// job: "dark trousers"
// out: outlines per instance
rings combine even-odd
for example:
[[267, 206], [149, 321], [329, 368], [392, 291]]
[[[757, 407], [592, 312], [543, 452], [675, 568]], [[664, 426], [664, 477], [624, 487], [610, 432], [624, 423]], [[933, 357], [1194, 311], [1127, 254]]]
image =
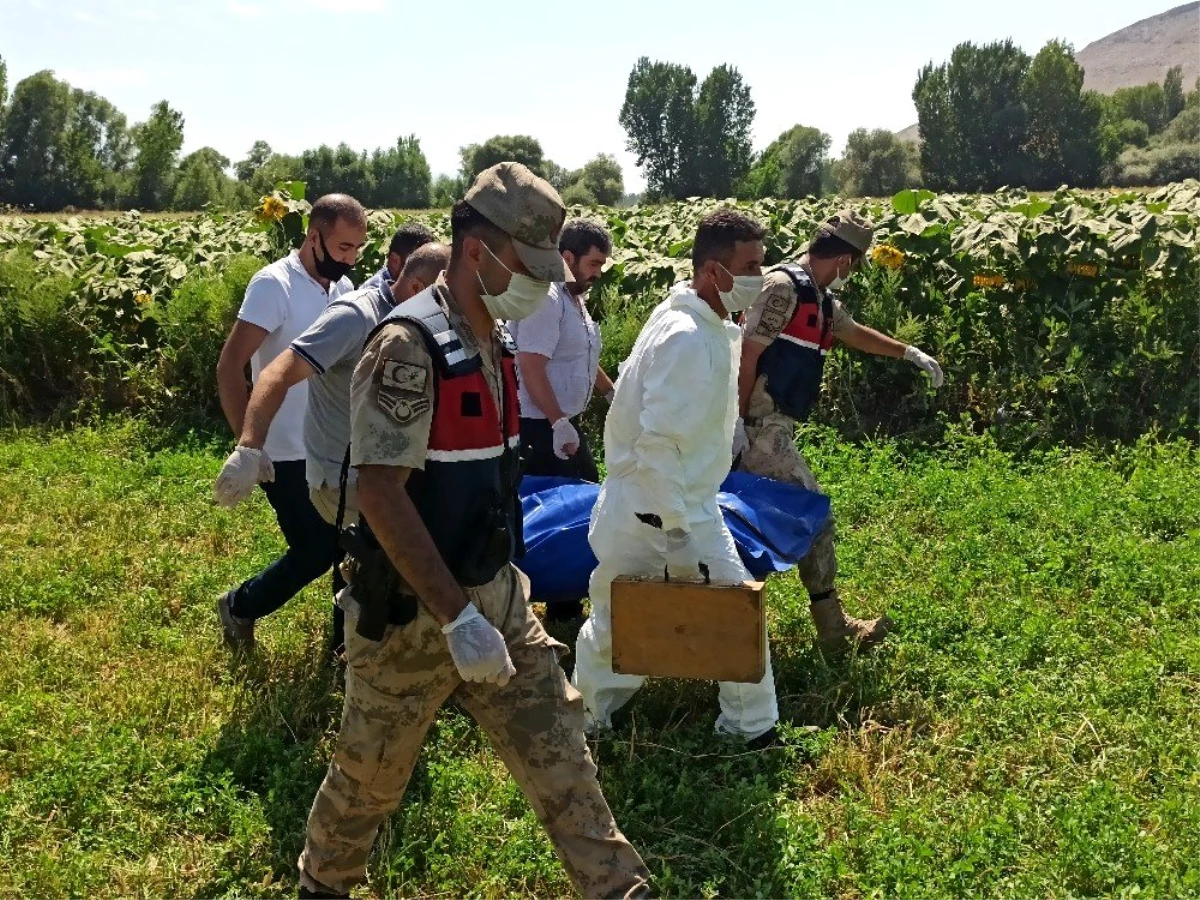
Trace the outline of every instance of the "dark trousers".
[[[289, 549], [259, 574], [242, 583], [235, 591], [230, 607], [236, 617], [256, 620], [273, 613], [309, 584], [327, 572], [340, 553], [336, 550], [336, 529], [324, 520], [310, 501], [303, 459], [274, 463], [275, 480], [261, 485], [273, 509]], [[341, 610], [335, 604], [333, 648], [343, 644]], [[336, 565], [333, 571], [333, 584], [335, 593], [345, 584]]]
[[[555, 455], [553, 447], [553, 431], [551, 423], [545, 419], [524, 418], [520, 419], [522, 475], [568, 477], [599, 483], [599, 474], [585, 434], [577, 417], [571, 420], [580, 436], [580, 445], [575, 454], [564, 460]], [[546, 601], [547, 621], [561, 621], [574, 619], [582, 616], [582, 599]]]
[[522, 418], [520, 424], [522, 475], [569, 477], [599, 483], [599, 474], [578, 416], [570, 420], [580, 435], [580, 445], [576, 453], [564, 460], [555, 455], [553, 447], [553, 432], [551, 423], [545, 419]]

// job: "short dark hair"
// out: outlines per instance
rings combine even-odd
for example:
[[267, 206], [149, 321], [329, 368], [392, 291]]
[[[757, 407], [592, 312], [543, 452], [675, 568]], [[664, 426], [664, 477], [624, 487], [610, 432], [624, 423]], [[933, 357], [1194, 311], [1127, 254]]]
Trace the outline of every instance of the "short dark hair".
[[822, 231], [817, 234], [810, 244], [808, 250], [808, 256], [824, 259], [832, 259], [849, 254], [853, 262], [857, 262], [863, 255], [863, 252], [843, 239], [827, 232]]
[[724, 262], [730, 258], [738, 242], [762, 241], [766, 233], [763, 225], [751, 218], [733, 209], [725, 208], [713, 212], [703, 218], [699, 224], [692, 251], [693, 268], [697, 271], [710, 259]]
[[596, 221], [580, 218], [575, 218], [566, 222], [559, 237], [558, 247], [560, 252], [571, 252], [577, 259], [583, 257], [594, 248], [598, 248], [606, 255], [610, 254], [612, 249], [612, 238], [608, 231]]
[[435, 234], [426, 226], [416, 221], [409, 221], [399, 227], [395, 232], [390, 242], [388, 252], [407, 258], [411, 253], [421, 246], [434, 242], [436, 238]]
[[423, 244], [411, 252], [407, 257], [403, 268], [398, 277], [401, 280], [416, 276], [428, 284], [432, 283], [439, 273], [448, 266], [450, 249], [444, 244], [435, 241]]
[[348, 194], [334, 193], [322, 196], [311, 207], [309, 220], [311, 226], [316, 226], [322, 231], [334, 227], [339, 220], [346, 221], [352, 225], [366, 227], [367, 223], [366, 213], [360, 202]]
[[459, 200], [451, 210], [452, 250], [457, 251], [461, 249], [463, 240], [468, 235], [491, 241], [488, 245], [497, 244], [507, 236], [505, 232], [472, 207], [464, 200]]

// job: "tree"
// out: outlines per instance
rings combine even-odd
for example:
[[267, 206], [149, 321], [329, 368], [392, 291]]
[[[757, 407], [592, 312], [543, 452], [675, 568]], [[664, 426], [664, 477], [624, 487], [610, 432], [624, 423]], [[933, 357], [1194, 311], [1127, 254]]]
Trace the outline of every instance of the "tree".
[[235, 175], [238, 181], [249, 184], [272, 156], [271, 146], [264, 140], [256, 140], [248, 152], [246, 159], [239, 161], [235, 167]]
[[374, 207], [385, 207], [407, 209], [426, 208], [430, 205], [431, 189], [431, 170], [416, 135], [398, 138], [395, 146], [386, 150], [376, 150], [371, 159], [371, 172], [374, 190], [364, 201]]
[[569, 205], [575, 205], [594, 206], [598, 202], [596, 197], [582, 181], [576, 181], [568, 186], [562, 193], [562, 198], [565, 204]]
[[1183, 110], [1186, 102], [1183, 86], [1183, 74], [1181, 66], [1177, 65], [1167, 71], [1163, 84], [1166, 118], [1169, 123]]
[[560, 194], [578, 178], [579, 172], [571, 171], [548, 159], [543, 161], [541, 174]]
[[683, 199], [698, 187], [692, 162], [696, 145], [697, 120], [695, 102], [696, 77], [688, 67], [670, 63], [652, 62], [645, 56], [638, 60], [629, 76], [626, 95], [618, 120], [627, 134], [627, 149], [636, 155], [638, 165], [645, 173], [650, 196]]
[[306, 194], [312, 200], [325, 194], [338, 192], [350, 194], [361, 201], [369, 198], [373, 192], [373, 175], [366, 151], [356, 152], [343, 141], [335, 149], [323, 144], [314, 150], [305, 150], [301, 155], [301, 179], [307, 182]]
[[232, 183], [225, 171], [230, 165], [230, 160], [211, 147], [204, 147], [187, 156], [180, 162], [178, 175], [174, 184], [172, 207], [177, 210], [198, 210], [207, 205], [220, 206], [226, 204], [231, 197]]
[[1107, 102], [1108, 108], [1106, 115], [1111, 120], [1133, 119], [1146, 123], [1150, 135], [1158, 134], [1168, 124], [1166, 92], [1161, 84], [1151, 83], [1146, 85], [1120, 88], [1113, 93]]
[[604, 205], [615, 205], [624, 194], [623, 174], [620, 166], [614, 156], [607, 154], [600, 154], [579, 169], [575, 182], [588, 191], [593, 198], [593, 203]]
[[69, 85], [56, 79], [49, 70], [31, 75], [17, 84], [6, 112], [3, 132], [0, 136], [0, 184], [3, 188], [3, 198], [15, 204], [43, 209], [59, 209], [68, 202], [68, 192], [62, 176], [63, 150], [70, 113], [71, 95]]
[[918, 179], [913, 165], [912, 152], [893, 132], [885, 129], [868, 130], [859, 128], [849, 134], [845, 151], [839, 165], [838, 180], [840, 192], [845, 195], [878, 197], [889, 196], [905, 188], [915, 185]]
[[1075, 59], [1073, 48], [1064, 42], [1050, 41], [1039, 52], [1031, 63], [1021, 84], [1020, 95], [1025, 111], [1027, 135], [1023, 147], [1031, 166], [1031, 177], [1025, 184], [1043, 190], [1067, 182], [1074, 186], [1089, 187], [1097, 183], [1101, 165], [1101, 134], [1102, 102], [1096, 93], [1083, 91], [1084, 71]]
[[696, 133], [695, 156], [696, 179], [701, 193], [707, 196], [727, 197], [733, 194], [734, 185], [747, 174], [752, 160], [751, 130], [756, 110], [749, 89], [736, 69], [725, 64], [712, 70], [701, 85], [695, 104]]
[[172, 109], [165, 100], [154, 105], [148, 121], [134, 126], [133, 141], [137, 149], [137, 156], [134, 165], [134, 198], [137, 204], [146, 209], [157, 210], [165, 208], [172, 197], [178, 156], [183, 143], [184, 120], [182, 114]]
[[941, 190], [992, 190], [1006, 183], [1023, 183], [1028, 172], [1021, 148], [1025, 138], [1025, 112], [1020, 99], [1020, 87], [1030, 63], [1030, 57], [1008, 40], [979, 46], [966, 42], [955, 47], [949, 62], [936, 67], [931, 63], [922, 68], [913, 91], [922, 140], [921, 159], [923, 177], [930, 187]]
[[443, 174], [434, 179], [431, 194], [431, 207], [442, 209], [451, 207], [464, 196], [466, 187], [465, 183], [461, 175], [454, 176]]
[[483, 171], [498, 163], [506, 161], [514, 161], [522, 163], [536, 174], [544, 175], [544, 155], [541, 145], [535, 138], [525, 135], [497, 135], [480, 144], [472, 144], [462, 148], [460, 152], [463, 178], [468, 185]]
[[738, 187], [738, 196], [748, 199], [771, 197], [798, 199], [809, 195], [818, 196], [822, 193], [822, 182], [831, 140], [828, 135], [815, 128], [797, 125], [783, 133], [765, 149]]

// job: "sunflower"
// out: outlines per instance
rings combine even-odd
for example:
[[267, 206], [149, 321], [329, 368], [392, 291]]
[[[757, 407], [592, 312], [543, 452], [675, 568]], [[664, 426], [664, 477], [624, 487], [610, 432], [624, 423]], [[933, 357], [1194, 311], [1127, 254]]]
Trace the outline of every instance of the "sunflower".
[[1070, 262], [1067, 266], [1067, 270], [1069, 274], [1081, 277], [1094, 278], [1098, 273], [1099, 269], [1098, 265], [1091, 263]]
[[261, 206], [258, 211], [259, 219], [273, 221], [279, 221], [287, 214], [288, 208], [286, 203], [273, 195], [263, 197]]
[[871, 255], [872, 261], [877, 265], [890, 270], [896, 270], [902, 266], [905, 258], [904, 252], [890, 244], [879, 244], [873, 248]]
[[136, 304], [143, 306], [147, 304], [151, 301], [152, 297], [150, 293], [143, 291], [138, 291], [134, 298]]
[[997, 287], [1002, 287], [1005, 283], [1005, 279], [1003, 275], [995, 274], [976, 274], [973, 278], [973, 285], [980, 288]]

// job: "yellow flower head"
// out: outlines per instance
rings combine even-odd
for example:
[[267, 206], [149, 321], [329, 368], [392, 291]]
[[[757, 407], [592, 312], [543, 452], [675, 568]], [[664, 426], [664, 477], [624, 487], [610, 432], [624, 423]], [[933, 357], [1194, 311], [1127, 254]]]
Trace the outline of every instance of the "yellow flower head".
[[973, 278], [973, 286], [982, 288], [991, 287], [1002, 287], [1005, 283], [1005, 279], [1003, 275], [993, 274], [976, 274]]
[[279, 221], [287, 214], [288, 210], [287, 204], [275, 196], [269, 195], [263, 198], [261, 207], [258, 212], [259, 217], [264, 220], [275, 221]]
[[135, 296], [135, 302], [139, 305], [146, 305], [151, 301], [152, 297], [150, 293], [143, 291], [139, 291]]
[[1098, 273], [1099, 269], [1098, 265], [1091, 263], [1070, 262], [1067, 266], [1067, 270], [1069, 274], [1081, 277], [1094, 278]]
[[872, 260], [875, 264], [890, 270], [897, 270], [903, 265], [905, 254], [894, 246], [886, 244], [879, 244], [872, 249], [871, 256]]

